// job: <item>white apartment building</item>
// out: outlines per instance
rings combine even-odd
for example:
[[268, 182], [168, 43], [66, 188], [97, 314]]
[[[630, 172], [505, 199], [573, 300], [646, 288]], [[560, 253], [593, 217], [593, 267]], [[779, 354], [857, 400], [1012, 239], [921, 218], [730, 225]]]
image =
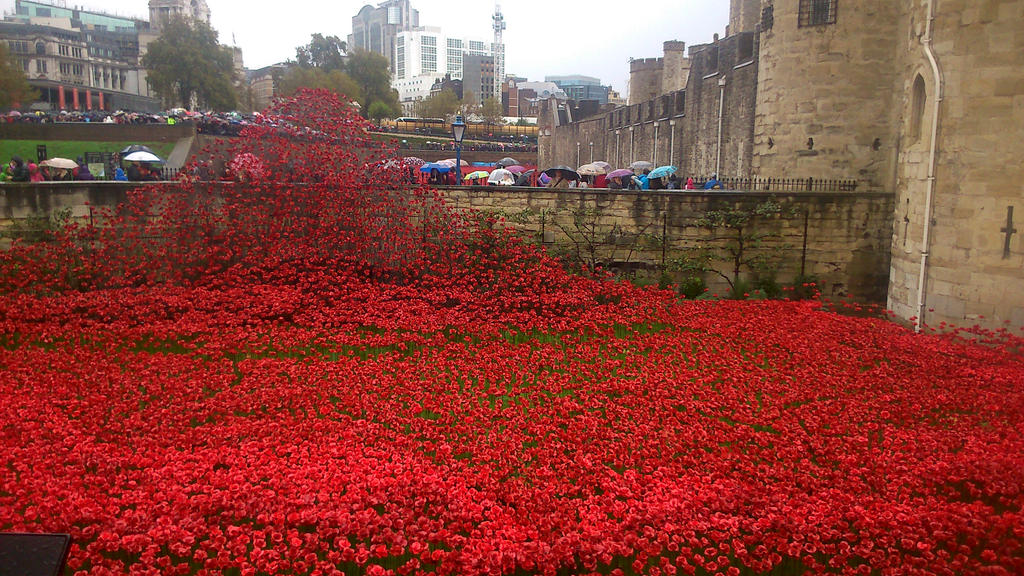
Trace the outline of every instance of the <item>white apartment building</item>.
[[392, 85], [399, 93], [399, 97], [403, 105], [429, 97], [431, 87], [437, 79], [442, 79], [450, 73], [452, 79], [464, 79], [463, 59], [465, 55], [493, 56], [492, 44], [485, 41], [450, 37], [437, 27], [420, 27], [398, 33], [395, 40], [395, 54]]

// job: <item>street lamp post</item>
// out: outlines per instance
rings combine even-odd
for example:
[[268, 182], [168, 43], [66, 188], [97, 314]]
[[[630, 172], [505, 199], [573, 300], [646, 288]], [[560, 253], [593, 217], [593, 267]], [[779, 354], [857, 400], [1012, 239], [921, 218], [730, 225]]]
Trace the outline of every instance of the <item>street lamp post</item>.
[[594, 144], [593, 142], [589, 142], [590, 152], [590, 161], [592, 164], [594, 160], [593, 151]]
[[461, 154], [462, 142], [467, 128], [462, 116], [456, 116], [456, 117], [452, 125], [452, 132], [456, 147], [456, 164], [455, 168], [457, 177], [456, 178], [456, 185], [461, 185], [462, 178], [461, 163]]

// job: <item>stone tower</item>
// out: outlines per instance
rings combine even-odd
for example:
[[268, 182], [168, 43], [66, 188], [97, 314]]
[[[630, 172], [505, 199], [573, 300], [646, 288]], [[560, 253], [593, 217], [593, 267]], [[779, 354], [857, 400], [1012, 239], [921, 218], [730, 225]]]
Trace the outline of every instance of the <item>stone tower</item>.
[[679, 41], [665, 41], [664, 46], [664, 55], [661, 88], [660, 94], [664, 94], [685, 89], [688, 79], [690, 67], [690, 62], [686, 54], [686, 43]]
[[897, 74], [893, 58], [902, 33], [900, 28], [903, 3], [890, 0], [847, 0], [839, 11], [836, 1], [774, 0], [766, 4], [771, 15], [761, 28], [754, 140], [754, 172], [760, 176], [777, 178], [856, 179], [872, 188], [892, 190], [897, 138], [891, 126], [891, 115], [895, 107]]
[[892, 124], [897, 131], [896, 208], [893, 217], [892, 262], [888, 306], [899, 318], [938, 327], [943, 323], [1008, 330], [1020, 336], [1024, 325], [1024, 171], [1020, 159], [1024, 146], [1024, 69], [1020, 64], [1024, 48], [1024, 0], [967, 4], [933, 1], [905, 3], [899, 44], [893, 54], [897, 69]]
[[744, 32], [754, 32], [761, 18], [762, 6], [762, 0], [730, 0], [730, 19], [727, 32], [727, 35], [732, 35]]
[[653, 99], [662, 93], [662, 82], [664, 71], [664, 60], [660, 58], [644, 58], [640, 59], [631, 59], [630, 64], [630, 76], [628, 102], [630, 106]]

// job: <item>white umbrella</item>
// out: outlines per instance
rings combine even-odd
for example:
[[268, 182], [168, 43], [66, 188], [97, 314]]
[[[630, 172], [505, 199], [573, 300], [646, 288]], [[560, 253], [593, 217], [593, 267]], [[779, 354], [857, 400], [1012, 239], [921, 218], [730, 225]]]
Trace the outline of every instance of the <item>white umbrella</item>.
[[612, 171], [594, 163], [590, 163], [579, 167], [577, 171], [581, 176], [595, 176], [605, 174]]
[[131, 162], [163, 162], [163, 160], [151, 152], [141, 151], [135, 151], [123, 157], [123, 160]]
[[488, 178], [488, 184], [507, 185], [514, 185], [517, 177], [511, 172], [504, 169], [493, 170]]
[[40, 162], [40, 166], [43, 166], [60, 169], [66, 169], [70, 170], [79, 166], [74, 160], [59, 158], [53, 158]]

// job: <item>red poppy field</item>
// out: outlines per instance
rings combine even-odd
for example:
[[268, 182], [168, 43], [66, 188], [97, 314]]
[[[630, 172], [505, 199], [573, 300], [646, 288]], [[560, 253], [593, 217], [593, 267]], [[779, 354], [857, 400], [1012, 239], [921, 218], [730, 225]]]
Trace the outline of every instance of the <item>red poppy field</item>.
[[[402, 167], [367, 174], [366, 163], [386, 160], [389, 153], [359, 139], [359, 122], [346, 106], [314, 92], [282, 105], [273, 123], [240, 144], [253, 160], [243, 181], [215, 190], [190, 181], [133, 196], [101, 225], [71, 224], [44, 243], [17, 245], [0, 257], [0, 531], [69, 532], [74, 538], [68, 573], [213, 575], [553, 574], [1020, 574], [1024, 572], [1024, 367], [1020, 336], [1001, 332], [978, 344], [951, 335], [917, 334], [889, 322], [834, 315], [815, 301], [685, 302], [669, 291], [638, 288], [594, 274], [574, 274], [490, 220], [451, 213], [426, 189], [393, 195]], [[293, 178], [271, 177], [283, 165]]]

